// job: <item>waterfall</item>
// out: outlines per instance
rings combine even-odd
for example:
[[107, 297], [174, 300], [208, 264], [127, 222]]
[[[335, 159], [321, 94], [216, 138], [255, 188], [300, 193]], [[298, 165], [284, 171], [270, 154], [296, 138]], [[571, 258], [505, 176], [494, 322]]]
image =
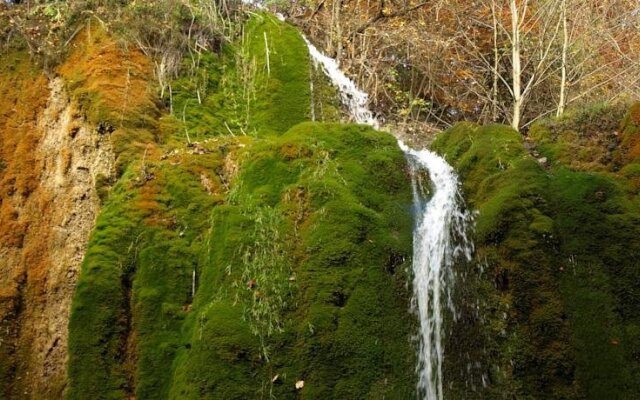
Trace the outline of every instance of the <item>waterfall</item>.
[[[417, 373], [418, 377], [417, 391], [420, 397], [431, 400], [442, 400], [443, 394], [444, 322], [447, 311], [455, 318], [455, 310], [452, 297], [454, 278], [453, 264], [457, 257], [463, 256], [470, 260], [473, 247], [465, 234], [472, 221], [471, 215], [465, 211], [457, 176], [452, 167], [441, 157], [427, 149], [419, 150], [411, 149], [399, 140], [399, 145], [407, 157], [410, 167], [416, 215], [413, 239], [413, 290], [412, 307], [418, 316], [420, 324]], [[315, 66], [320, 66], [339, 91], [342, 101], [354, 122], [366, 124], [378, 128], [379, 124], [368, 106], [368, 95], [357, 88], [356, 84], [341, 71], [337, 62], [323, 54], [304, 38]], [[433, 194], [428, 198], [429, 189], [424, 182], [424, 173], [428, 174]]]
[[[443, 338], [444, 328], [444, 315], [448, 309], [455, 318], [455, 309], [452, 299], [454, 276], [453, 266], [456, 259], [461, 256], [471, 259], [473, 246], [466, 234], [472, 222], [471, 214], [465, 211], [457, 176], [454, 170], [445, 160], [429, 150], [414, 150], [399, 142], [408, 159], [411, 172], [416, 218], [413, 236], [413, 306], [420, 320], [418, 363], [417, 367], [419, 392], [427, 399], [443, 399], [443, 375], [442, 366], [444, 358]], [[428, 191], [422, 178], [422, 171], [427, 171], [433, 190], [432, 198], [427, 198]]]
[[380, 125], [368, 107], [368, 95], [364, 92], [358, 89], [355, 83], [344, 74], [335, 60], [323, 54], [303, 36], [303, 38], [309, 48], [310, 56], [316, 67], [321, 67], [324, 72], [330, 79], [333, 85], [338, 89], [343, 105], [347, 107], [350, 116], [353, 122], [370, 125], [377, 129]]

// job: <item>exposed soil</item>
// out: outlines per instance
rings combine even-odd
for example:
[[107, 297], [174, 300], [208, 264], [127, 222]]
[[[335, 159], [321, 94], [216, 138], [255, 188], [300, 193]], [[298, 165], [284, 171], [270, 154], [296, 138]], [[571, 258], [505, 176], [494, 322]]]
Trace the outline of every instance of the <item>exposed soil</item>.
[[[39, 104], [16, 101], [17, 105], [31, 109], [22, 125], [13, 124], [14, 129], [0, 129], [0, 135], [12, 136], [1, 138], [2, 158], [6, 165], [2, 176], [2, 186], [0, 230], [0, 324], [3, 329], [0, 335], [2, 354], [10, 356], [2, 363], [11, 383], [3, 389], [8, 398], [60, 398], [66, 384], [67, 328], [72, 295], [91, 230], [94, 224], [100, 203], [95, 186], [97, 176], [110, 176], [113, 172], [114, 159], [109, 135], [101, 134], [87, 123], [66, 94], [62, 79], [56, 77], [48, 83], [48, 98]], [[35, 84], [42, 91], [48, 82], [41, 76]], [[8, 124], [13, 123], [10, 116], [0, 123]]]

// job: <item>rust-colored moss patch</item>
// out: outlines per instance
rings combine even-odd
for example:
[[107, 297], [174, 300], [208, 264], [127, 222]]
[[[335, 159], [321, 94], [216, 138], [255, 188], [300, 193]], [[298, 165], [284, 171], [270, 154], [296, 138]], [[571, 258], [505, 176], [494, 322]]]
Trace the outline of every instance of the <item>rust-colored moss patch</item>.
[[[3, 56], [0, 60], [0, 142], [0, 288], [0, 338], [3, 345], [0, 349], [0, 377], [11, 377], [15, 372], [16, 343], [18, 339], [18, 330], [14, 319], [19, 311], [21, 295], [40, 296], [45, 283], [44, 277], [49, 255], [45, 250], [51, 231], [47, 225], [46, 200], [50, 197], [45, 190], [37, 190], [43, 163], [37, 158], [35, 150], [42, 136], [38, 124], [38, 117], [46, 106], [49, 94], [46, 76], [33, 68], [26, 53], [15, 53]], [[12, 390], [10, 379], [1, 379], [0, 384], [0, 398]], [[38, 236], [38, 242], [25, 242], [26, 233]], [[21, 262], [16, 262], [15, 255], [21, 251], [23, 255]], [[29, 197], [32, 207], [26, 207]]]
[[13, 247], [22, 246], [22, 238], [27, 227], [15, 207], [38, 186], [38, 177], [41, 166], [33, 151], [39, 142], [38, 115], [46, 105], [48, 94], [46, 76], [32, 69], [27, 54], [19, 53], [9, 56], [4, 56], [0, 64], [0, 81], [4, 83], [0, 87], [0, 159], [2, 167], [0, 171], [0, 242]]
[[132, 161], [135, 156], [141, 156], [146, 147], [157, 140], [158, 123], [161, 113], [155, 101], [154, 79], [152, 62], [135, 46], [119, 42], [98, 27], [93, 26], [86, 29], [76, 36], [72, 44], [73, 50], [65, 63], [60, 66], [58, 71], [65, 79], [72, 97], [76, 101], [89, 122], [96, 125], [99, 132], [110, 135], [115, 151], [118, 156], [119, 171], [122, 172], [125, 165]]
[[640, 158], [640, 102], [633, 104], [622, 123], [621, 129], [620, 160], [621, 163], [626, 164]]
[[630, 109], [629, 114], [629, 122], [637, 126], [640, 126], [640, 101], [639, 103], [635, 103]]

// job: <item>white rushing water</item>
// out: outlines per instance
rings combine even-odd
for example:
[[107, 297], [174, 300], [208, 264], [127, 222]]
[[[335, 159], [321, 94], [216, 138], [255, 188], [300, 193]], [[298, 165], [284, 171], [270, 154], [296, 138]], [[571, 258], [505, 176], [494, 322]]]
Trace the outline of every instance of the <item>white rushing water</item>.
[[358, 89], [355, 83], [344, 74], [335, 60], [323, 54], [303, 36], [303, 38], [307, 45], [313, 62], [316, 67], [320, 67], [338, 90], [343, 104], [348, 108], [349, 114], [353, 122], [365, 124], [372, 126], [377, 129], [379, 127], [379, 123], [371, 111], [368, 107], [368, 95], [364, 92]]
[[[399, 140], [399, 145], [407, 157], [410, 166], [414, 198], [414, 208], [416, 212], [413, 243], [413, 294], [412, 305], [419, 318], [420, 324], [417, 375], [419, 396], [430, 400], [443, 399], [443, 389], [444, 327], [446, 312], [455, 317], [455, 311], [452, 296], [454, 277], [453, 264], [457, 257], [471, 258], [472, 246], [466, 235], [471, 219], [470, 214], [464, 210], [464, 205], [459, 190], [459, 182], [454, 170], [442, 157], [426, 149], [420, 150], [411, 149]], [[366, 124], [378, 128], [379, 124], [368, 106], [368, 95], [357, 88], [354, 82], [344, 75], [335, 61], [321, 53], [305, 38], [312, 59], [316, 66], [320, 66], [331, 81], [339, 90], [342, 100], [354, 122]], [[426, 186], [423, 178], [425, 173], [429, 175], [430, 188]]]
[[[400, 141], [400, 146], [407, 156], [411, 170], [415, 215], [416, 221], [413, 236], [413, 287], [414, 291], [413, 304], [420, 321], [418, 364], [418, 388], [423, 397], [430, 400], [443, 398], [443, 375], [442, 366], [444, 358], [443, 340], [445, 316], [447, 309], [454, 318], [455, 310], [452, 298], [453, 285], [455, 276], [453, 267], [456, 259], [464, 255], [470, 261], [473, 247], [466, 235], [472, 221], [471, 215], [465, 210], [456, 173], [444, 159], [429, 150], [412, 150]], [[429, 188], [425, 187], [421, 174], [427, 171], [433, 192], [429, 199]]]

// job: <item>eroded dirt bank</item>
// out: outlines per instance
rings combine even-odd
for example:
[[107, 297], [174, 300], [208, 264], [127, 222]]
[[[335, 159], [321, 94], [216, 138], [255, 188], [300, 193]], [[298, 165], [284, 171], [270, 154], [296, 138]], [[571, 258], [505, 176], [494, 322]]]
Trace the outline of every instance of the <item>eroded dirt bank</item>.
[[3, 92], [3, 107], [0, 117], [0, 370], [0, 393], [9, 398], [60, 398], [66, 381], [68, 322], [71, 299], [90, 232], [94, 224], [100, 203], [95, 183], [109, 179], [113, 172], [114, 158], [109, 135], [89, 125], [65, 92], [63, 79], [59, 78], [48, 79], [42, 75], [28, 72], [26, 61], [17, 60], [9, 69], [18, 77]]

